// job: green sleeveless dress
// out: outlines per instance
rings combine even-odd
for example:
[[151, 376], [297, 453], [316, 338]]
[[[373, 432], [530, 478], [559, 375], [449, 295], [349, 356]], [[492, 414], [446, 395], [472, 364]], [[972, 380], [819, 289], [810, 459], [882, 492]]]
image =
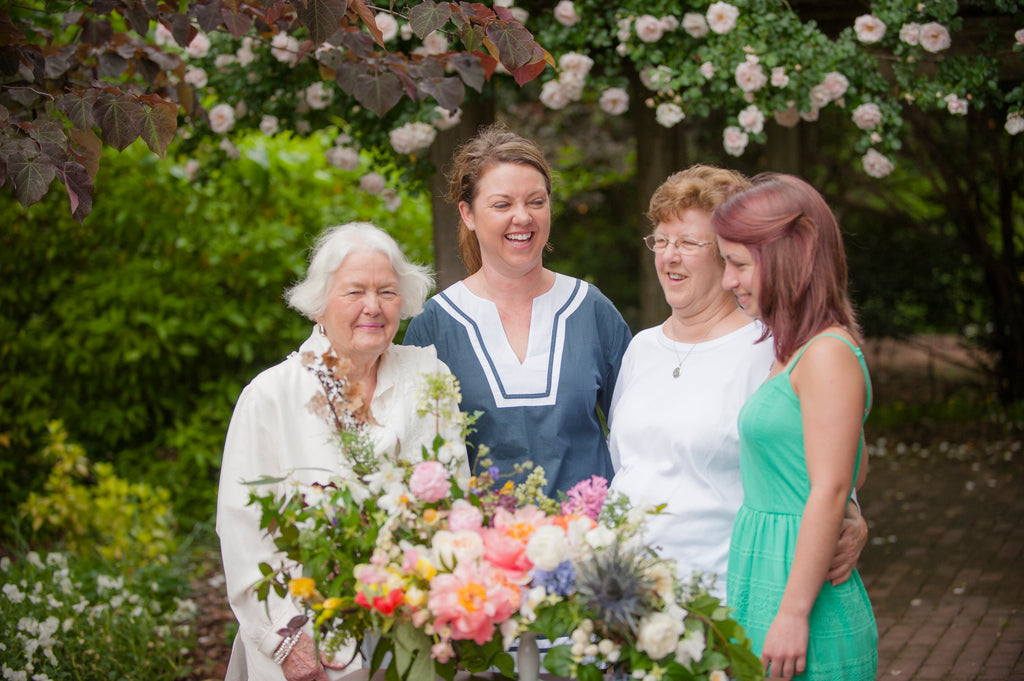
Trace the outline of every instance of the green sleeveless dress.
[[[756, 654], [760, 656], [766, 635], [778, 610], [788, 578], [810, 484], [805, 460], [800, 404], [788, 377], [810, 342], [781, 373], [768, 380], [746, 401], [738, 417], [744, 502], [737, 515], [732, 533], [727, 575], [727, 599], [737, 621], [744, 626]], [[874, 681], [877, 669], [877, 629], [870, 601], [857, 571], [838, 588], [825, 582], [809, 616], [809, 641], [805, 674], [795, 677], [801, 681]], [[843, 337], [823, 333], [811, 341], [826, 335], [839, 338], [852, 348], [863, 369], [867, 386], [867, 405], [871, 403], [871, 381], [861, 351]], [[863, 441], [862, 437], [856, 464], [859, 469]]]

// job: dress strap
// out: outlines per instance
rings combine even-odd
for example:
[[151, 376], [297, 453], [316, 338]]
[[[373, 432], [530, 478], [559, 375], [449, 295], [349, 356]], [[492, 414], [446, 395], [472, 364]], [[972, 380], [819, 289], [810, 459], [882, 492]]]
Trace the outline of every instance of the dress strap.
[[840, 335], [832, 333], [821, 333], [814, 337], [803, 346], [794, 358], [785, 369], [786, 374], [790, 373], [804, 353], [817, 338], [828, 337], [837, 338], [847, 345], [857, 358], [861, 366], [864, 375], [866, 387], [866, 402], [862, 422], [866, 420], [873, 402], [872, 387], [869, 372], [861, 349], [846, 338]]

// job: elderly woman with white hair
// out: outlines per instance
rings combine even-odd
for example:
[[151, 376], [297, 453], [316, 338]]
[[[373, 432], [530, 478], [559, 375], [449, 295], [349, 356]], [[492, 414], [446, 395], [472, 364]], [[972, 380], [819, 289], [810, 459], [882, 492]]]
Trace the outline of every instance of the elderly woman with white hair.
[[260, 373], [240, 394], [227, 432], [219, 487], [216, 528], [220, 540], [229, 602], [240, 625], [226, 678], [231, 679], [306, 681], [338, 678], [345, 673], [330, 661], [318, 660], [308, 622], [300, 635], [286, 636], [279, 634], [300, 611], [289, 598], [279, 598], [271, 591], [266, 604], [258, 600], [253, 586], [261, 579], [259, 563], [279, 563], [283, 558], [261, 526], [258, 508], [248, 505], [250, 487], [243, 483], [263, 477], [286, 477], [303, 485], [323, 481], [325, 472], [339, 472], [341, 455], [329, 424], [307, 408], [311, 398], [321, 390], [317, 377], [303, 365], [301, 355], [309, 350], [319, 356], [329, 350], [351, 361], [350, 381], [360, 382], [373, 419], [366, 429], [380, 457], [418, 458], [422, 446], [431, 446], [437, 430], [432, 418], [417, 416], [418, 390], [424, 374], [451, 373], [432, 349], [392, 344], [401, 320], [420, 312], [433, 281], [428, 269], [409, 262], [389, 234], [368, 223], [351, 223], [326, 229], [313, 250], [306, 278], [287, 291], [288, 304], [316, 323], [308, 339], [284, 361]]

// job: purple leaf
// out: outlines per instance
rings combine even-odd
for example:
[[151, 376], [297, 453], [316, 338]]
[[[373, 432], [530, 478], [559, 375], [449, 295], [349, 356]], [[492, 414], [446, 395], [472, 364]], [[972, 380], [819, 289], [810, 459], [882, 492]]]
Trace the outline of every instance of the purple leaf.
[[340, 27], [348, 9], [348, 4], [346, 0], [308, 0], [304, 7], [301, 3], [293, 3], [293, 7], [301, 23], [309, 30], [313, 43], [318, 46], [332, 36]]
[[232, 10], [226, 7], [222, 7], [222, 18], [226, 27], [232, 36], [237, 39], [248, 33], [252, 26], [253, 20], [250, 15]]
[[415, 35], [422, 39], [432, 32], [439, 29], [446, 24], [451, 17], [451, 9], [448, 3], [435, 4], [432, 0], [427, 0], [409, 9], [409, 24]]
[[433, 97], [443, 109], [453, 111], [460, 106], [465, 97], [465, 88], [463, 83], [459, 78], [453, 77], [423, 80], [419, 82], [419, 88], [421, 92]]
[[58, 96], [57, 101], [57, 107], [67, 115], [75, 126], [82, 129], [89, 129], [95, 126], [96, 122], [93, 115], [93, 108], [98, 98], [98, 91], [94, 89], [88, 89], [81, 93], [71, 92]]
[[38, 154], [29, 155], [19, 151], [7, 158], [8, 173], [15, 187], [15, 193], [22, 206], [27, 208], [40, 200], [46, 192], [55, 175], [56, 170], [52, 162], [44, 156]]
[[117, 97], [109, 96], [100, 98], [94, 108], [94, 115], [100, 126], [102, 138], [106, 144], [120, 151], [124, 149], [140, 136], [140, 121], [143, 115], [143, 106], [130, 95], [123, 94]]
[[94, 184], [86, 169], [80, 164], [74, 161], [66, 161], [62, 168], [61, 177], [67, 191], [73, 217], [81, 224], [85, 217], [91, 212], [93, 200]]
[[393, 107], [402, 97], [403, 89], [398, 77], [394, 73], [386, 72], [377, 76], [361, 75], [356, 77], [353, 95], [357, 101], [378, 116], [382, 116]]
[[485, 74], [483, 66], [479, 57], [472, 54], [459, 53], [452, 56], [449, 61], [451, 65], [466, 84], [478, 92], [482, 91], [483, 86], [485, 79]]
[[504, 24], [500, 22], [495, 22], [488, 25], [485, 36], [497, 47], [499, 59], [509, 71], [513, 71], [531, 62], [534, 55], [533, 49], [535, 42], [531, 33], [518, 23]]
[[177, 106], [173, 103], [164, 101], [155, 96], [145, 96], [144, 102], [149, 106], [142, 109], [142, 115], [140, 121], [140, 135], [152, 152], [163, 158], [167, 147], [173, 139], [177, 125]]

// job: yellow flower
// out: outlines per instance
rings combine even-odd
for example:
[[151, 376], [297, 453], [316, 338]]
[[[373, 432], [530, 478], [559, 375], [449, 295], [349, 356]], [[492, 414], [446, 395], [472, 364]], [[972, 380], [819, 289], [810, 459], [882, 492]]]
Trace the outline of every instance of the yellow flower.
[[433, 564], [429, 561], [421, 557], [420, 556], [415, 567], [415, 571], [424, 579], [428, 581], [432, 579], [436, 575], [437, 571]]
[[336, 610], [343, 605], [343, 599], [335, 597], [331, 597], [326, 599], [323, 604], [325, 610]]
[[439, 515], [436, 509], [429, 508], [424, 511], [423, 516], [424, 521], [429, 525], [432, 525], [436, 523]]
[[291, 579], [288, 586], [290, 595], [295, 598], [308, 599], [312, 598], [315, 593], [315, 583], [313, 579], [304, 577]]
[[427, 593], [423, 590], [415, 586], [410, 586], [405, 593], [405, 599], [407, 603], [413, 607], [423, 607], [427, 602]]

